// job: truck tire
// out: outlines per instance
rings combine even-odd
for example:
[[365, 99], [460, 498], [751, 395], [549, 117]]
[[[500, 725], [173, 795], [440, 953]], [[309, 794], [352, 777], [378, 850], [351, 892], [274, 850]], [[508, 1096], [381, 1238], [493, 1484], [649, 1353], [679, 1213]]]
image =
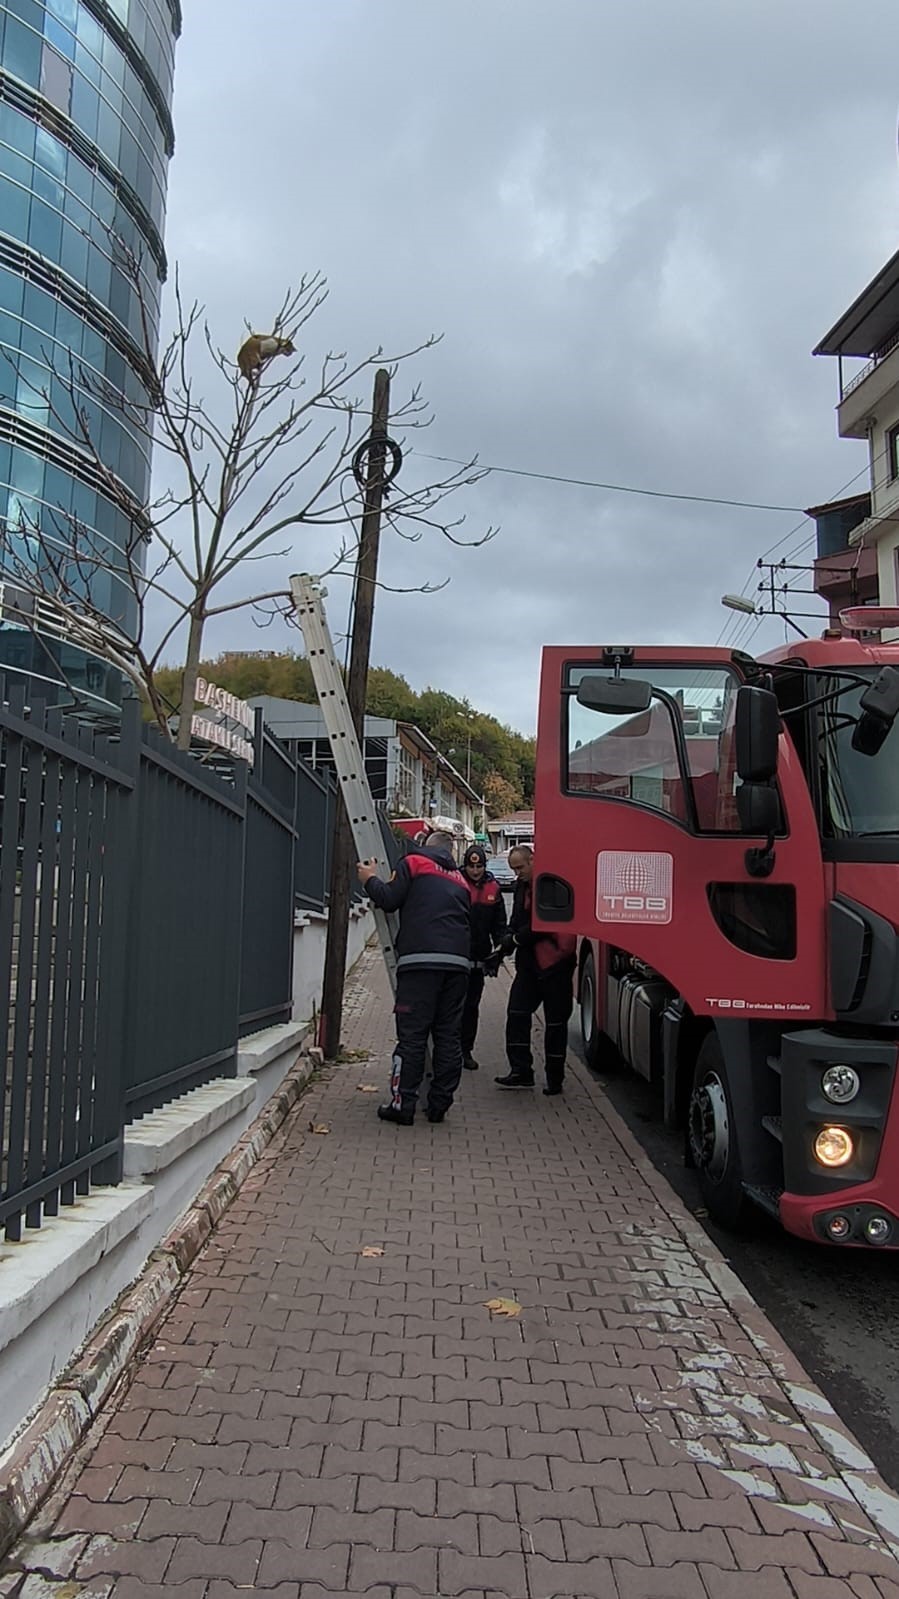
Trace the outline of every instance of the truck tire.
[[742, 1181], [742, 1165], [738, 1132], [734, 1119], [726, 1066], [717, 1035], [711, 1032], [704, 1040], [697, 1056], [689, 1105], [687, 1134], [690, 1154], [697, 1176], [705, 1205], [711, 1218], [726, 1228], [737, 1231], [745, 1221], [748, 1204]]
[[597, 1021], [596, 999], [597, 995], [597, 981], [594, 957], [591, 949], [586, 954], [580, 975], [579, 992], [581, 1038], [586, 1064], [593, 1070], [611, 1071], [619, 1064], [619, 1056], [607, 1035], [601, 1029]]

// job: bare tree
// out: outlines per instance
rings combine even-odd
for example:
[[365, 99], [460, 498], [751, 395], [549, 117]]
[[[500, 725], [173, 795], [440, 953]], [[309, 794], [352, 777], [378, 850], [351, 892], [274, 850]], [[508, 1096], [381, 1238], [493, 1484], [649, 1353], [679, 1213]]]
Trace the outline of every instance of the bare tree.
[[[362, 511], [357, 456], [368, 434], [368, 411], [354, 389], [367, 371], [385, 363], [392, 371], [438, 343], [436, 335], [393, 357], [379, 349], [359, 359], [329, 351], [315, 369], [303, 345], [307, 328], [327, 297], [326, 279], [315, 272], [285, 296], [266, 335], [248, 328], [235, 361], [216, 344], [200, 304], [185, 302], [176, 276], [174, 329], [159, 358], [137, 258], [116, 238], [115, 248], [141, 308], [141, 397], [127, 396], [71, 354], [65, 372], [53, 370], [66, 396], [65, 410], [44, 391], [52, 427], [68, 436], [130, 529], [125, 550], [117, 547], [63, 508], [0, 525], [0, 566], [19, 592], [20, 614], [39, 636], [54, 632], [122, 670], [168, 735], [172, 710], [157, 686], [156, 675], [179, 632], [186, 631], [178, 744], [188, 748], [204, 631], [210, 619], [251, 606], [262, 624], [291, 614], [287, 576], [271, 564], [265, 581], [255, 577], [259, 566], [293, 554], [298, 529], [334, 528], [335, 542], [327, 572], [351, 572], [357, 551], [356, 521]], [[417, 540], [431, 530], [458, 544], [480, 545], [495, 535], [492, 527], [475, 539], [462, 538], [462, 521], [446, 516], [448, 497], [485, 475], [474, 460], [441, 479], [410, 486], [396, 478], [384, 509], [385, 523], [403, 538]], [[154, 445], [166, 488], [141, 505], [100, 453], [96, 417], [102, 411], [114, 415], [147, 450]], [[399, 435], [428, 425], [431, 418], [417, 386], [390, 419]], [[112, 575], [124, 600], [116, 616], [96, 598], [101, 574]], [[215, 390], [209, 402], [199, 387], [203, 367]], [[166, 617], [150, 640], [147, 612]]]

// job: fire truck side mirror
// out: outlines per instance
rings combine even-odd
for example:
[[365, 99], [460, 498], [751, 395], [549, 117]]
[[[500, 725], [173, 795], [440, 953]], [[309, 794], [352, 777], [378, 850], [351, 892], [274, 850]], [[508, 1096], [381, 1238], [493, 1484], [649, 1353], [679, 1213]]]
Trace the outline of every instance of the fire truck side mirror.
[[648, 709], [652, 696], [652, 685], [647, 681], [623, 678], [605, 678], [597, 676], [585, 676], [578, 685], [576, 697], [578, 703], [588, 709], [610, 715], [628, 715], [640, 713]]
[[779, 821], [779, 803], [776, 789], [765, 784], [751, 782], [742, 784], [736, 791], [737, 809], [742, 832], [749, 835], [770, 837], [776, 833]]
[[780, 716], [775, 694], [769, 690], [743, 684], [737, 691], [735, 718], [736, 766], [738, 776], [744, 783], [765, 785], [773, 779], [777, 771]]
[[852, 748], [862, 754], [872, 756], [879, 752], [899, 712], [899, 672], [893, 667], [884, 667], [875, 680], [863, 693], [860, 700], [861, 712], [852, 736]]
[[780, 822], [780, 809], [777, 791], [774, 786], [759, 782], [745, 782], [737, 789], [736, 800], [741, 829], [745, 834], [765, 837], [764, 846], [750, 848], [745, 855], [745, 865], [750, 877], [765, 878], [771, 875], [775, 864], [775, 834]]

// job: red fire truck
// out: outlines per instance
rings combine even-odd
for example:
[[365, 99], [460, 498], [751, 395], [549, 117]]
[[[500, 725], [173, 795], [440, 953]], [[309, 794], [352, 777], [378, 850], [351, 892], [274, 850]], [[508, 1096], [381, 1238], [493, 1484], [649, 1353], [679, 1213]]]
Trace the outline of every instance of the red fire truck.
[[899, 732], [890, 733], [899, 708], [899, 646], [829, 636], [796, 642], [761, 660], [728, 650], [672, 647], [547, 647], [543, 653], [537, 748], [535, 921], [545, 928], [579, 934], [578, 996], [587, 1061], [607, 1071], [623, 1062], [659, 1086], [667, 1124], [684, 1128], [687, 1160], [695, 1166], [709, 1213], [725, 1225], [739, 1225], [754, 1202], [775, 1213], [789, 1232], [824, 1242], [899, 1248]]

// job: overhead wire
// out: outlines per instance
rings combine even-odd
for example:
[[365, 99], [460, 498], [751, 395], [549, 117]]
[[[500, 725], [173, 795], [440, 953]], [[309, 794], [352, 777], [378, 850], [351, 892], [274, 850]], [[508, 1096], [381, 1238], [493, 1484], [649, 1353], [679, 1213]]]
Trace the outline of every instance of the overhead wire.
[[529, 469], [493, 465], [419, 451], [415, 451], [419, 458], [465, 467], [472, 465], [477, 471], [516, 476], [628, 494], [671, 500], [718, 505], [777, 513], [796, 513], [800, 507], [757, 502], [714, 496], [660, 490], [572, 477], [560, 474], [539, 472]]
[[[529, 479], [687, 503], [717, 505], [776, 514], [800, 512], [799, 507], [725, 497], [669, 491], [499, 465], [422, 451], [414, 451], [420, 458], [461, 467], [471, 467], [482, 472], [517, 476]], [[735, 613], [724, 621], [715, 646], [741, 647], [737, 641], [753, 637], [764, 616]], [[754, 575], [767, 559], [803, 530], [811, 519], [803, 510], [800, 520], [764, 550], [750, 570], [739, 593], [745, 597]], [[872, 458], [830, 497], [836, 500], [888, 453], [886, 449]], [[789, 563], [815, 543], [813, 534], [785, 552], [781, 559]]]
[[[798, 523], [763, 552], [750, 570], [740, 591], [741, 596], [745, 596], [753, 578], [759, 570], [759, 565], [797, 534], [803, 531], [807, 523], [812, 520], [806, 513]], [[751, 621], [751, 617], [735, 612], [724, 621], [716, 642], [716, 647], [742, 647], [734, 644], [744, 622]], [[868, 475], [872, 467], [885, 458], [888, 452], [885, 447], [829, 497], [832, 501], [838, 499], [861, 477]], [[790, 561], [814, 544], [816, 535], [812, 534], [783, 554], [782, 560]], [[726, 638], [730, 631], [732, 637]]]

